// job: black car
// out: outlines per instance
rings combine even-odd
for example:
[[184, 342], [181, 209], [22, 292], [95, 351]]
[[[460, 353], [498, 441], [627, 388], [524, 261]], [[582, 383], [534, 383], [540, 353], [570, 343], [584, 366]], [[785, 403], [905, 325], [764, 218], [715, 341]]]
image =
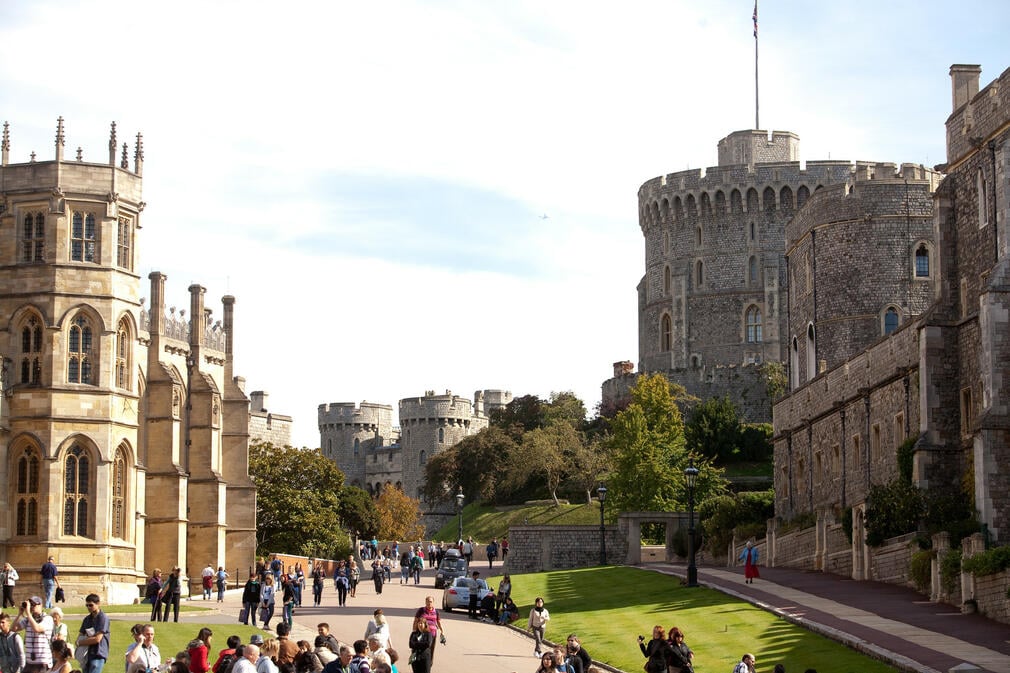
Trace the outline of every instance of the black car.
[[466, 560], [459, 554], [458, 550], [450, 549], [446, 553], [438, 568], [435, 579], [435, 588], [443, 588], [447, 585], [450, 585], [455, 578], [465, 576], [468, 570], [468, 566]]

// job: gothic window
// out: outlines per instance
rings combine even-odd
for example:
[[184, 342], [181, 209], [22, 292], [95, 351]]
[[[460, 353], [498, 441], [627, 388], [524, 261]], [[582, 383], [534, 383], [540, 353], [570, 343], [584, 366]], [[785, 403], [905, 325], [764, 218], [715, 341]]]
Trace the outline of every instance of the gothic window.
[[71, 261], [95, 262], [96, 238], [95, 215], [91, 213], [74, 212], [72, 218], [71, 241]]
[[26, 263], [44, 262], [45, 246], [45, 216], [42, 212], [26, 213], [23, 222], [21, 248], [21, 262]]
[[438, 429], [438, 442], [442, 444], [445, 440], [444, 428], [440, 427]]
[[756, 306], [750, 306], [746, 312], [746, 341], [749, 343], [759, 343], [763, 341], [762, 332], [762, 318], [760, 309]]
[[724, 215], [726, 211], [726, 198], [724, 192], [720, 190], [716, 192], [715, 199], [715, 211], [717, 215]]
[[353, 444], [353, 453], [354, 457], [359, 455], [360, 444], [360, 440], [357, 438], [355, 438]]
[[24, 384], [41, 385], [41, 355], [43, 338], [42, 321], [35, 315], [31, 315], [24, 324], [21, 331], [21, 346], [20, 383]]
[[976, 180], [978, 205], [978, 224], [979, 228], [983, 228], [988, 224], [987, 187], [983, 171], [979, 169]]
[[663, 250], [664, 254], [668, 254], [670, 250], [670, 237], [669, 232], [664, 232], [663, 239]]
[[75, 444], [67, 454], [64, 464], [65, 480], [63, 531], [64, 535], [87, 537], [89, 532], [88, 524], [89, 520], [90, 486], [90, 462], [88, 452]]
[[664, 352], [668, 352], [672, 350], [672, 320], [669, 314], [663, 314], [661, 321], [661, 350]]
[[812, 323], [808, 325], [807, 334], [807, 381], [812, 380], [817, 375], [816, 366], [816, 332]]
[[797, 191], [797, 207], [802, 206], [809, 197], [809, 189], [805, 186], [801, 186]]
[[711, 205], [710, 198], [707, 192], [704, 192], [701, 197], [701, 212], [702, 216], [706, 217], [711, 215]]
[[756, 189], [750, 188], [747, 192], [747, 211], [754, 214], [760, 210], [759, 201], [759, 197]]
[[133, 235], [132, 221], [128, 218], [119, 218], [118, 225], [117, 252], [117, 265], [122, 268], [132, 271], [133, 265], [132, 249]]
[[684, 216], [682, 203], [681, 199], [678, 195], [674, 200], [674, 216], [675, 220], [682, 220]]
[[696, 286], [700, 288], [703, 284], [704, 277], [704, 273], [703, 262], [700, 260], [696, 262], [695, 270], [696, 274]]
[[930, 267], [929, 250], [924, 243], [917, 248], [915, 255], [915, 276], [918, 278], [926, 278], [930, 276]]
[[779, 196], [782, 209], [788, 212], [793, 210], [793, 194], [791, 188], [788, 186], [784, 186], [780, 192]]
[[900, 315], [895, 307], [888, 307], [885, 312], [883, 318], [883, 335], [889, 335], [898, 329]]
[[669, 266], [664, 266], [663, 285], [663, 292], [664, 296], [670, 296], [672, 288], [672, 283], [671, 270]]
[[756, 232], [755, 223], [751, 222], [749, 225], [749, 240], [754, 241], [756, 237]]
[[743, 212], [742, 199], [740, 191], [736, 189], [732, 190], [730, 199], [731, 203], [731, 211], [734, 213], [739, 213]]
[[88, 320], [85, 316], [79, 315], [71, 321], [68, 342], [68, 383], [97, 384], [92, 375], [92, 329]]
[[703, 240], [703, 234], [702, 227], [696, 227], [696, 245], [701, 247]]
[[758, 284], [758, 268], [756, 256], [751, 256], [748, 261], [748, 284], [752, 286]]
[[798, 339], [794, 336], [792, 340], [790, 355], [790, 385], [793, 390], [799, 387], [799, 362]]
[[33, 536], [38, 534], [38, 507], [40, 499], [39, 484], [40, 459], [38, 450], [34, 446], [30, 446], [23, 451], [16, 464], [16, 482], [14, 490], [16, 497], [16, 536]]
[[768, 186], [763, 193], [764, 210], [769, 213], [776, 211], [776, 194], [774, 189]]
[[686, 203], [687, 215], [689, 219], [695, 219], [697, 216], [697, 207], [695, 198], [693, 194], [689, 194], [686, 199]]
[[112, 536], [121, 539], [126, 539], [127, 535], [126, 501], [127, 481], [127, 466], [125, 450], [121, 446], [117, 448], [113, 465], [111, 490], [112, 502]]
[[115, 379], [117, 387], [129, 390], [132, 388], [130, 378], [131, 345], [132, 341], [130, 334], [130, 326], [128, 321], [124, 318], [120, 320], [117, 330], [116, 339]]

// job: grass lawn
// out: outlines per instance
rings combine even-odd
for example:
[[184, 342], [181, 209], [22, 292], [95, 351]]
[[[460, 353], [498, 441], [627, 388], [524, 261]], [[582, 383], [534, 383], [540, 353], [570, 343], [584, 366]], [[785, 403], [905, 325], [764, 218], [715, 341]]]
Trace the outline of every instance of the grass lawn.
[[[109, 605], [102, 606], [104, 611], [109, 615], [126, 614], [145, 614], [150, 615], [151, 611], [151, 603], [141, 603], [139, 604]], [[63, 607], [61, 606], [65, 615], [87, 615], [87, 609], [85, 605], [81, 605], [72, 607]], [[194, 612], [207, 611], [211, 609], [197, 605], [190, 605], [183, 601], [180, 606], [180, 612]]]
[[[507, 534], [509, 526], [527, 524], [538, 525], [599, 525], [599, 505], [595, 501], [592, 505], [582, 504], [562, 505], [556, 508], [553, 504], [525, 506], [499, 509], [493, 506], [467, 505], [463, 511], [463, 526], [464, 536], [471, 536], [477, 541], [485, 544], [493, 538], [500, 539]], [[458, 531], [458, 519], [455, 517], [434, 535], [432, 539], [450, 541], [456, 539]]]
[[801, 671], [813, 667], [820, 673], [879, 673], [898, 670], [712, 589], [683, 587], [678, 578], [629, 567], [604, 567], [519, 575], [512, 575], [512, 596], [520, 607], [520, 624], [524, 624], [535, 597], [542, 596], [551, 618], [546, 630], [546, 639], [561, 643], [569, 633], [577, 633], [592, 656], [630, 673], [641, 672], [645, 661], [637, 645], [638, 634], [650, 638], [653, 625], [661, 625], [666, 629], [677, 625], [685, 634], [687, 643], [695, 653], [694, 663], [697, 671], [730, 671], [745, 651], [753, 653], [758, 660], [758, 670], [770, 670], [777, 663], [783, 663], [787, 671]]
[[[265, 639], [274, 635], [256, 628], [236, 622], [232, 624], [175, 623], [175, 622], [154, 622], [155, 634], [154, 642], [158, 647], [164, 660], [184, 650], [190, 641], [194, 639], [201, 628], [208, 626], [213, 632], [210, 660], [212, 665], [217, 659], [217, 653], [226, 647], [227, 638], [231, 635], [239, 635], [242, 639], [243, 643], [247, 643], [252, 634], [260, 633]], [[121, 671], [125, 663], [125, 652], [127, 647], [133, 640], [130, 630], [134, 623], [148, 623], [149, 607], [147, 616], [138, 615], [138, 620], [111, 619], [110, 654], [106, 670]], [[72, 646], [80, 630], [82, 619], [67, 619], [69, 639]]]

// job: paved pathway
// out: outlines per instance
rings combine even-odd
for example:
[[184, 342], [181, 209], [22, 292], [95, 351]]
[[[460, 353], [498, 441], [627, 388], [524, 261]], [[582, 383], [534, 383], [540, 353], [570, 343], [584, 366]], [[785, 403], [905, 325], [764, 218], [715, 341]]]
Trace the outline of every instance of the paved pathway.
[[[906, 670], [930, 673], [945, 671], [966, 662], [988, 671], [1010, 673], [1010, 626], [998, 623], [976, 614], [965, 615], [952, 606], [930, 602], [913, 590], [876, 582], [859, 582], [833, 574], [778, 568], [760, 568], [762, 578], [749, 585], [744, 582], [742, 568], [699, 567], [699, 583], [740, 598]], [[682, 565], [660, 563], [644, 566], [657, 571], [684, 577], [687, 569]]]

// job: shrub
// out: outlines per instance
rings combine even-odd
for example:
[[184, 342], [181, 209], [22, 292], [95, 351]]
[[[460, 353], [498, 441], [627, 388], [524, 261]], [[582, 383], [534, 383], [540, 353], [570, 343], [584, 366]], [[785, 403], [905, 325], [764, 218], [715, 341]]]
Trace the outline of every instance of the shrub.
[[917, 440], [913, 435], [904, 441], [898, 448], [897, 453], [897, 461], [900, 478], [911, 484], [913, 471], [914, 446]]
[[1010, 567], [1010, 546], [1001, 546], [992, 548], [964, 560], [963, 567], [966, 572], [969, 572], [976, 576], [983, 576], [997, 573]]
[[940, 580], [942, 588], [948, 595], [953, 593], [954, 591], [962, 569], [961, 563], [962, 557], [962, 552], [958, 549], [952, 549], [945, 554], [941, 560], [940, 567]]
[[853, 511], [851, 507], [847, 507], [842, 513], [841, 520], [842, 528], [848, 542], [851, 544], [853, 536]]
[[922, 550], [914, 553], [911, 557], [909, 571], [910, 576], [918, 591], [925, 592], [930, 588], [931, 580], [931, 572], [932, 560], [935, 556], [935, 552], [931, 550]]
[[867, 544], [873, 547], [881, 545], [886, 539], [916, 530], [919, 521], [927, 513], [922, 491], [913, 485], [900, 479], [896, 479], [885, 485], [872, 485], [867, 500], [865, 523]]
[[[750, 492], [720, 496], [706, 500], [699, 508], [699, 514], [702, 524], [707, 549], [717, 555], [722, 555], [732, 540], [734, 528], [760, 526], [763, 531], [768, 519], [774, 516], [774, 491], [770, 489], [766, 491]], [[763, 538], [763, 533], [755, 536]]]

